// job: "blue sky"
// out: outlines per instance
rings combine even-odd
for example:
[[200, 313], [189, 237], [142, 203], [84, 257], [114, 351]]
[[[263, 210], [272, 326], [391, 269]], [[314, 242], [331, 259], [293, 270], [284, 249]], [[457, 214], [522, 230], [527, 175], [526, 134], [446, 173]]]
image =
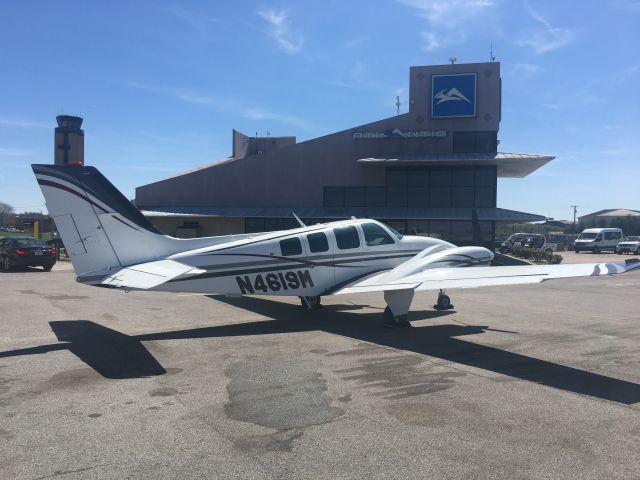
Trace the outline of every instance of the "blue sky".
[[131, 199], [135, 187], [230, 155], [232, 127], [248, 134], [296, 135], [300, 141], [394, 115], [396, 94], [407, 108], [408, 66], [446, 63], [452, 54], [462, 63], [488, 60], [491, 42], [496, 59], [502, 63], [503, 114], [499, 138], [501, 151], [556, 154], [557, 159], [525, 179], [499, 179], [498, 206], [561, 218], [571, 218], [570, 204], [580, 205], [579, 215], [603, 208], [640, 208], [640, 52], [640, 0], [570, 1], [438, 0], [283, 2], [145, 1], [25, 1], [0, 3], [0, 200], [14, 205], [18, 211], [44, 209], [44, 202], [29, 167], [31, 163], [52, 163], [55, 116], [62, 112], [84, 116], [86, 162], [96, 166]]

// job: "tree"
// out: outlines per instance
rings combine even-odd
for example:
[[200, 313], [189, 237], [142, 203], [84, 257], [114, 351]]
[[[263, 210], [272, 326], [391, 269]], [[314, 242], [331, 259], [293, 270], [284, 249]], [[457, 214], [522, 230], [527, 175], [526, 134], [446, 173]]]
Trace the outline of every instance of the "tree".
[[10, 215], [14, 213], [14, 208], [10, 205], [6, 203], [0, 201], [0, 225], [4, 225], [5, 219], [8, 215]]

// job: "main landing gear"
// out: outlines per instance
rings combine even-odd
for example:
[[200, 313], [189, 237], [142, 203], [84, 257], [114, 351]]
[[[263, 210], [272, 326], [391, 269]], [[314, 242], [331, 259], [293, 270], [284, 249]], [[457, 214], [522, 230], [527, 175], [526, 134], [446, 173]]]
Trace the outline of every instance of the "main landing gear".
[[302, 296], [298, 298], [300, 298], [301, 302], [301, 308], [309, 310], [317, 309], [321, 308], [321, 296]]
[[445, 294], [444, 290], [441, 289], [438, 295], [437, 302], [434, 306], [433, 308], [439, 311], [451, 309], [455, 307], [451, 304], [449, 296]]
[[408, 320], [408, 314], [394, 316], [394, 315], [389, 306], [387, 306], [384, 311], [383, 317], [384, 321], [383, 326], [386, 328], [398, 328], [409, 327], [412, 325]]
[[384, 321], [383, 326], [386, 328], [394, 328], [409, 327], [412, 325], [408, 320], [408, 313], [414, 293], [414, 289], [400, 289], [398, 290], [389, 290], [384, 292], [384, 296], [387, 306], [384, 311], [383, 317]]

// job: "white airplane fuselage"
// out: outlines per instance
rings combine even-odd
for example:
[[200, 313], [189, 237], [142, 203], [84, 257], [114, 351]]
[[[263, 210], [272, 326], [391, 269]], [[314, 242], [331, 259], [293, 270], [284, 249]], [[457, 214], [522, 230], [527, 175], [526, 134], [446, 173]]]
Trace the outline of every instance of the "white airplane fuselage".
[[[328, 294], [345, 285], [374, 273], [389, 270], [419, 254], [433, 256], [434, 266], [488, 265], [494, 255], [483, 247], [457, 247], [442, 240], [428, 237], [399, 235], [377, 221], [356, 219], [263, 234], [254, 237], [175, 254], [166, 258], [200, 269], [202, 273], [177, 278], [158, 286], [155, 290], [182, 292], [295, 296], [319, 296]], [[365, 232], [374, 229], [379, 233], [373, 240]], [[354, 240], [345, 246], [345, 240]]]

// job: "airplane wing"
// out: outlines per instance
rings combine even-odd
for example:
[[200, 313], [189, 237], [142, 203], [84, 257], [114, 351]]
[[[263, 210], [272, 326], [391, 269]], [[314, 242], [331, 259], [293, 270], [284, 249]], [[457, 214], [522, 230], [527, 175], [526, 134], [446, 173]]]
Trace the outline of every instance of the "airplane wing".
[[170, 260], [162, 260], [158, 261], [150, 262], [130, 266], [122, 269], [110, 276], [100, 282], [104, 286], [120, 288], [143, 289], [149, 289], [159, 285], [177, 277], [189, 274], [195, 274], [204, 273], [204, 271], [189, 265]]
[[459, 288], [473, 288], [491, 286], [536, 283], [551, 279], [574, 277], [618, 274], [640, 267], [640, 259], [629, 259], [625, 262], [611, 263], [556, 265], [522, 265], [515, 266], [440, 268], [433, 268], [401, 276], [402, 264], [392, 270], [372, 276], [334, 292], [334, 294], [340, 294], [407, 289], [413, 289], [417, 291]]

